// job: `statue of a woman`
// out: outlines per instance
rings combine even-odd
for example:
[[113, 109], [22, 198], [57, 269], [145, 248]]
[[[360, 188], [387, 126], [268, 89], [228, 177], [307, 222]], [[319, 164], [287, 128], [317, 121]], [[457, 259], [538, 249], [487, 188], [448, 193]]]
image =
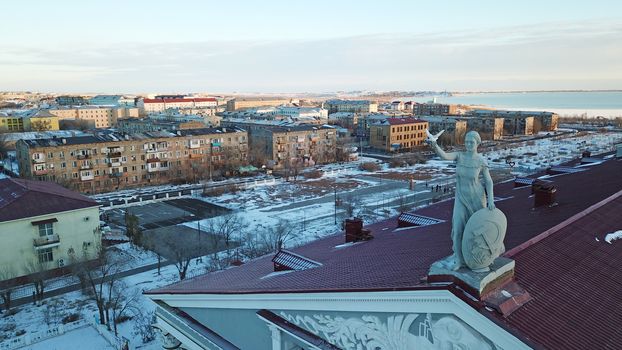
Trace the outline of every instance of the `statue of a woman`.
[[[476, 151], [481, 141], [479, 134], [475, 131], [470, 131], [465, 136], [465, 151], [446, 153], [437, 145], [436, 138], [429, 134], [427, 141], [434, 150], [442, 159], [456, 161], [456, 183], [455, 200], [452, 218], [452, 227], [451, 236], [453, 243], [453, 254], [440, 262], [447, 268], [455, 271], [465, 265], [462, 249], [463, 235], [467, 221], [477, 211], [486, 207], [491, 211], [495, 209], [493, 190], [493, 184], [486, 160]], [[479, 175], [483, 175], [485, 190]]]

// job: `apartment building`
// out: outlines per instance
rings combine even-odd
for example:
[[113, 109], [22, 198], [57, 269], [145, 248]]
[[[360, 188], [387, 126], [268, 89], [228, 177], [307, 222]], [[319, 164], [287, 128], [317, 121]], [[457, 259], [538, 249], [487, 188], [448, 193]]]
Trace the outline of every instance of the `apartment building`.
[[175, 133], [162, 131], [128, 135], [101, 133], [87, 136], [30, 140], [19, 140], [16, 145], [16, 150], [21, 178], [55, 181], [69, 188], [85, 193], [98, 193], [127, 188], [184, 181], [196, 181], [234, 171], [237, 166], [247, 165], [248, 135], [245, 131], [234, 128], [206, 128], [200, 129], [179, 130]]
[[441, 137], [441, 142], [445, 140], [450, 143], [455, 144], [462, 144], [464, 140], [464, 137], [467, 131], [467, 121], [465, 120], [443, 116], [421, 116], [420, 118], [428, 122], [430, 132], [435, 133], [445, 130]]
[[370, 147], [389, 152], [412, 151], [422, 145], [426, 137], [425, 131], [428, 127], [428, 122], [423, 120], [410, 117], [408, 118], [389, 118], [375, 123], [370, 126]]
[[259, 98], [234, 98], [226, 102], [226, 111], [234, 111], [251, 108], [272, 106], [276, 106], [298, 102], [297, 100], [278, 98], [265, 99]]
[[198, 129], [208, 127], [202, 120], [163, 120], [147, 118], [131, 118], [129, 119], [124, 119], [118, 120], [116, 128], [119, 132], [133, 134], [138, 133], [162, 131], [174, 132], [178, 130], [191, 129]]
[[98, 95], [93, 97], [89, 101], [89, 105], [102, 106], [111, 106], [136, 107], [135, 98], [122, 96], [123, 95]]
[[15, 115], [0, 115], [0, 131], [11, 132], [43, 131], [52, 131], [59, 130], [59, 118], [56, 116], [51, 114], [47, 111], [43, 110], [38, 110], [32, 115], [23, 115], [19, 116]]
[[107, 128], [115, 126], [117, 122], [117, 120], [125, 118], [139, 118], [139, 112], [138, 108], [114, 107], [105, 107], [87, 106], [85, 107], [65, 108], [51, 109], [48, 111], [52, 114], [58, 116], [60, 120], [68, 119], [73, 120], [85, 120], [94, 123], [96, 128]]
[[359, 115], [355, 113], [342, 112], [338, 112], [330, 115], [327, 122], [331, 125], [336, 125], [340, 126], [349, 130], [356, 130], [359, 118]]
[[25, 126], [24, 124], [28, 122], [23, 116], [5, 115], [0, 114], [0, 131], [9, 132], [21, 132], [25, 131]]
[[498, 110], [473, 110], [469, 114], [476, 117], [500, 117], [505, 119], [505, 128], [507, 134], [516, 135], [530, 135], [542, 131], [554, 131], [558, 129], [559, 121], [559, 115], [555, 113], [542, 111], [520, 111]]
[[72, 106], [87, 105], [89, 100], [81, 96], [71, 96], [65, 95], [63, 96], [59, 96], [55, 98], [55, 102], [60, 106]]
[[279, 115], [286, 116], [294, 118], [314, 118], [319, 120], [326, 121], [328, 117], [328, 111], [323, 108], [306, 107], [288, 106], [279, 106], [272, 108], [265, 114]]
[[70, 264], [73, 258], [95, 258], [101, 239], [99, 228], [99, 204], [93, 200], [53, 183], [20, 179], [0, 179], [0, 238], [2, 242], [0, 249], [0, 262], [6, 279], [18, 278], [32, 273], [58, 269]]
[[328, 100], [324, 102], [323, 108], [327, 109], [329, 114], [340, 112], [363, 113], [374, 113], [378, 112], [378, 103], [367, 100], [344, 100], [334, 99], [332, 100]]
[[219, 104], [215, 98], [161, 98], [149, 99], [145, 98], [138, 101], [137, 106], [145, 113], [161, 112], [170, 109], [197, 109], [214, 108]]
[[448, 104], [430, 103], [414, 103], [412, 107], [413, 110], [413, 114], [417, 116], [422, 115], [428, 116], [433, 115], [452, 115], [457, 114], [458, 110], [457, 105]]
[[336, 129], [330, 126], [308, 125], [278, 125], [279, 122], [273, 122], [261, 121], [257, 122], [247, 121], [223, 120], [222, 125], [237, 126], [248, 131], [251, 150], [249, 156], [253, 162], [275, 169], [297, 166], [309, 166], [314, 164], [335, 162], [336, 157]]

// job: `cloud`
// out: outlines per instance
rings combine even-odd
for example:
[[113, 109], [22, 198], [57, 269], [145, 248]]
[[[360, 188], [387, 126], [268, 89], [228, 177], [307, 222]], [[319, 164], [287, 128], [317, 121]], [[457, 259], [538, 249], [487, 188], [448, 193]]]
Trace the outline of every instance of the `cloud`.
[[439, 32], [422, 34], [390, 33], [319, 40], [257, 41], [208, 41], [204, 42], [122, 43], [113, 46], [83, 45], [74, 44], [61, 47], [7, 47], [0, 55], [0, 70], [4, 88], [67, 91], [325, 91], [345, 89], [446, 89], [450, 90], [507, 89], [614, 88], [619, 88], [622, 81], [622, 48], [618, 44], [622, 34], [622, 23], [586, 21], [571, 23], [562, 22], [528, 26], [498, 28], [486, 31]]

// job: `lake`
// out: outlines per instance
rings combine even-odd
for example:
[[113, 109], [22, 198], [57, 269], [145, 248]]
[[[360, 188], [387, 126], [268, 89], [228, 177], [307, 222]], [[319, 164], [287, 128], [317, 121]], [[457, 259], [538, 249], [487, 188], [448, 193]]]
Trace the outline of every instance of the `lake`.
[[[609, 91], [605, 92], [535, 92], [513, 93], [479, 93], [457, 94], [453, 96], [439, 96], [435, 98], [438, 103], [474, 105], [482, 105], [501, 109], [522, 110], [542, 110], [555, 112], [561, 115], [587, 114], [589, 116], [622, 117], [622, 91]], [[401, 98], [406, 101], [428, 102], [434, 97], [423, 97]]]

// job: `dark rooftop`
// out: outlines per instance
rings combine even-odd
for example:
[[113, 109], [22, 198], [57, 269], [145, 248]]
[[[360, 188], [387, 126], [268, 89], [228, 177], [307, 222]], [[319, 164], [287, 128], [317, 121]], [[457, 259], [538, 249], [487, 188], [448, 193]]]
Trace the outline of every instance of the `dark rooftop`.
[[[266, 255], [242, 266], [202, 276], [148, 292], [149, 294], [246, 293], [313, 292], [359, 290], [374, 290], [415, 289], [425, 287], [421, 281], [427, 274], [429, 266], [435, 261], [451, 253], [450, 231], [453, 202], [448, 200], [419, 210], [417, 214], [446, 221], [431, 225], [397, 229], [397, 217], [368, 226], [375, 238], [369, 241], [344, 245], [344, 234], [339, 233], [290, 250], [297, 254], [322, 264], [316, 268], [279, 275], [265, 277], [273, 272], [272, 255]], [[610, 160], [582, 172], [548, 177], [557, 188], [556, 206], [533, 208], [534, 200], [529, 186], [514, 189], [513, 181], [495, 185], [495, 194], [506, 199], [495, 203], [508, 217], [508, 229], [504, 245], [508, 250], [518, 246], [622, 189], [622, 161]]]
[[72, 191], [52, 182], [36, 181], [20, 179], [7, 178], [5, 179], [0, 179], [0, 222], [8, 221], [54, 213], [85, 208], [99, 206], [97, 202], [87, 197]]

